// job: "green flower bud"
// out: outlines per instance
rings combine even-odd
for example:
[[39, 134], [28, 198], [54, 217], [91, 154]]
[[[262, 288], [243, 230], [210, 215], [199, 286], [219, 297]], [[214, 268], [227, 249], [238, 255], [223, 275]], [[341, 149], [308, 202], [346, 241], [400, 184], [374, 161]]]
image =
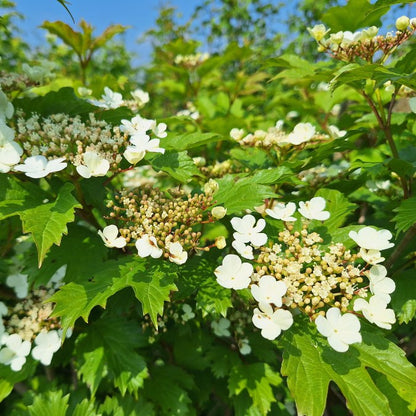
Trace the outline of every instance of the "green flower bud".
[[307, 29], [313, 38], [318, 42], [323, 39], [326, 34], [331, 30], [329, 29], [327, 30], [325, 26], [322, 24], [318, 24], [320, 25], [316, 25], [312, 28], [307, 28]]
[[214, 218], [219, 219], [223, 218], [226, 215], [227, 209], [221, 206], [217, 206], [212, 209], [211, 213]]
[[410, 23], [410, 19], [406, 16], [402, 16], [397, 19], [395, 24], [398, 31], [405, 31], [409, 25]]

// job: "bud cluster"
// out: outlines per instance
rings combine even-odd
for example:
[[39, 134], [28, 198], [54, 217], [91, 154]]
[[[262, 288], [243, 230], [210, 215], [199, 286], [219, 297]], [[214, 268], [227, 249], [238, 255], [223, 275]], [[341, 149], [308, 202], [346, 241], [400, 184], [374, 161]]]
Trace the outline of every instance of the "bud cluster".
[[0, 71], [0, 86], [3, 91], [7, 93], [14, 91], [23, 91], [31, 87], [38, 85], [38, 83], [34, 81], [25, 74], [5, 71]]
[[318, 42], [318, 50], [322, 52], [326, 51], [335, 58], [343, 61], [350, 62], [354, 61], [357, 57], [372, 63], [374, 56], [378, 51], [383, 54], [381, 58], [383, 60], [396, 48], [410, 38], [416, 29], [416, 20], [403, 16], [396, 20], [397, 31], [394, 33], [389, 32], [384, 36], [378, 34], [379, 28], [373, 26], [361, 31], [357, 31], [353, 33], [349, 31], [341, 31], [330, 34], [328, 38], [327, 35], [331, 30], [320, 24], [308, 29], [309, 33]]
[[184, 55], [180, 55], [182, 54], [177, 55], [174, 60], [174, 64], [181, 65], [187, 68], [193, 68], [201, 64], [205, 61], [210, 57], [210, 53], [195, 53], [197, 54]]
[[213, 205], [213, 198], [211, 194], [205, 193], [191, 195], [180, 189], [173, 189], [168, 192], [164, 192], [150, 186], [144, 186], [132, 191], [123, 191], [118, 195], [108, 205], [111, 209], [110, 218], [118, 222], [120, 235], [125, 239], [127, 244], [144, 236], [153, 237], [155, 246], [163, 250], [165, 259], [170, 257], [169, 246], [178, 241], [185, 250], [199, 250], [201, 230], [194, 230], [194, 227], [206, 222], [213, 222], [217, 220], [208, 209]]
[[41, 155], [47, 158], [57, 157], [64, 157], [76, 167], [82, 165], [84, 152], [95, 152], [100, 158], [108, 161], [112, 170], [117, 170], [122, 158], [123, 149], [127, 146], [127, 137], [121, 133], [118, 127], [113, 127], [106, 122], [95, 118], [94, 114], [90, 113], [87, 121], [82, 121], [79, 116], [71, 117], [65, 114], [54, 114], [47, 117], [42, 117], [36, 114], [26, 119], [21, 114], [17, 121], [16, 130], [16, 142], [20, 143], [28, 157]]

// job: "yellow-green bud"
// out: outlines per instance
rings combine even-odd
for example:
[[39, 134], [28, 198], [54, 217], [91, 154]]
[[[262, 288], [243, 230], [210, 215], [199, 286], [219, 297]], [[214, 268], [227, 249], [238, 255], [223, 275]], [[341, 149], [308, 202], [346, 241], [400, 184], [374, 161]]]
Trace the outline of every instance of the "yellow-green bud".
[[412, 18], [411, 20], [410, 18], [410, 26], [412, 26], [412, 28], [416, 28], [416, 18]]
[[218, 189], [219, 187], [218, 183], [214, 180], [213, 179], [209, 179], [209, 180], [204, 186], [204, 193], [208, 195], [215, 193]]
[[226, 247], [226, 240], [224, 236], [219, 236], [221, 237], [217, 237], [215, 241], [215, 245], [218, 249], [222, 249]]
[[326, 27], [322, 24], [318, 24], [320, 25], [316, 25], [311, 29], [312, 28], [307, 28], [307, 29], [313, 38], [318, 42], [323, 39], [326, 34], [331, 30], [328, 29], [327, 31]]
[[219, 219], [223, 218], [226, 215], [227, 209], [221, 206], [217, 206], [212, 209], [211, 213], [214, 218]]
[[410, 19], [406, 16], [402, 16], [397, 19], [395, 24], [398, 31], [405, 31], [409, 25], [410, 23]]

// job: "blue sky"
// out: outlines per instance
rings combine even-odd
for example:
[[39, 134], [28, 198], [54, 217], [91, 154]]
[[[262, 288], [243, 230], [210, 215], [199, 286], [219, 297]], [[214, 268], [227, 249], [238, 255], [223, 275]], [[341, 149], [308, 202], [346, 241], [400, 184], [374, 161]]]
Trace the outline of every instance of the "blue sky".
[[[125, 35], [127, 47], [138, 54], [138, 62], [142, 63], [148, 60], [151, 49], [149, 44], [137, 44], [136, 39], [147, 30], [154, 27], [160, 6], [168, 4], [177, 8], [178, 13], [182, 13], [182, 19], [187, 20], [190, 16], [195, 6], [201, 2], [197, 0], [172, 0], [168, 1], [152, 0], [68, 0], [72, 3], [68, 6], [77, 24], [82, 18], [93, 25], [96, 29], [96, 33], [101, 33], [108, 25], [117, 23], [130, 26]], [[23, 38], [33, 45], [39, 45], [44, 42], [46, 31], [38, 27], [46, 20], [53, 21], [60, 20], [75, 27], [70, 16], [61, 4], [56, 0], [14, 0], [17, 6], [17, 10], [25, 16], [25, 20], [17, 23], [21, 29]]]

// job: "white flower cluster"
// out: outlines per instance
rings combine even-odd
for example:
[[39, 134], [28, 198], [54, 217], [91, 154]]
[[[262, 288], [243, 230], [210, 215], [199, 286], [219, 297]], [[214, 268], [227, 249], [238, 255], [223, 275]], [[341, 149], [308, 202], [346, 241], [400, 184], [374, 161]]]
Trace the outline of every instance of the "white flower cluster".
[[[389, 330], [395, 321], [394, 311], [386, 307], [390, 300], [390, 295], [395, 289], [394, 281], [388, 277], [386, 268], [378, 264], [383, 259], [379, 251], [393, 247], [389, 240], [393, 237], [388, 230], [377, 230], [371, 227], [363, 227], [357, 232], [351, 231], [349, 235], [360, 248], [359, 254], [352, 255], [342, 244], [329, 245], [329, 252], [323, 254], [316, 243], [323, 242], [318, 233], [308, 233], [306, 229], [308, 223], [304, 222], [302, 232], [292, 232], [288, 229], [279, 234], [279, 240], [287, 246], [286, 250], [279, 244], [265, 246], [268, 240], [267, 234], [262, 232], [266, 224], [263, 218], [257, 221], [250, 214], [240, 218], [232, 218], [231, 223], [235, 231], [232, 245], [240, 256], [255, 263], [243, 262], [238, 255], [228, 254], [214, 272], [218, 283], [224, 287], [239, 290], [250, 287], [253, 298], [258, 302], [258, 307], [254, 309], [253, 324], [260, 329], [263, 337], [272, 340], [278, 337], [282, 331], [287, 329], [293, 324], [293, 316], [290, 309], [306, 313], [315, 323], [320, 334], [326, 337], [330, 346], [338, 352], [346, 352], [351, 344], [361, 341], [360, 322], [357, 316], [362, 314], [369, 322]], [[306, 219], [328, 220], [330, 213], [324, 210], [327, 201], [320, 197], [314, 197], [309, 201], [299, 203], [299, 211]], [[297, 219], [292, 216], [296, 209], [295, 203], [280, 204], [273, 210], [269, 210], [273, 217], [290, 223]], [[361, 268], [354, 263], [361, 258], [372, 267]], [[260, 254], [255, 256], [253, 249], [259, 250]], [[365, 284], [364, 277], [370, 282]]]
[[[20, 371], [26, 362], [27, 356], [31, 353], [33, 358], [45, 365], [49, 365], [55, 352], [61, 347], [62, 341], [61, 330], [52, 329], [56, 324], [49, 326], [45, 323], [52, 309], [42, 304], [45, 299], [38, 296], [49, 295], [59, 287], [66, 271], [66, 266], [62, 266], [51, 278], [47, 286], [49, 290], [38, 290], [29, 295], [27, 275], [18, 273], [8, 276], [6, 283], [9, 287], [13, 288], [18, 298], [23, 300], [23, 304], [12, 307], [8, 307], [0, 301], [0, 364], [9, 365], [13, 371]], [[69, 337], [71, 331], [67, 331]], [[32, 349], [32, 340], [34, 344]]]
[[356, 57], [371, 61], [375, 53], [380, 50], [386, 55], [396, 47], [408, 39], [413, 33], [416, 28], [416, 18], [410, 19], [406, 16], [401, 16], [396, 21], [396, 27], [398, 31], [395, 33], [388, 32], [384, 37], [378, 34], [379, 29], [375, 26], [370, 27], [361, 31], [357, 31], [353, 33], [349, 31], [341, 31], [333, 33], [326, 37], [331, 30], [326, 28], [323, 24], [316, 25], [312, 28], [308, 28], [309, 33], [318, 42], [318, 51], [329, 51], [335, 58], [343, 60], [350, 61]]
[[[0, 89], [0, 172], [6, 173], [12, 170], [25, 173], [26, 176], [33, 178], [43, 178], [51, 173], [60, 171], [68, 167], [67, 160], [75, 167], [76, 171], [81, 177], [86, 178], [105, 176], [111, 168], [118, 170], [118, 165], [122, 160], [121, 151], [129, 163], [136, 164], [145, 156], [146, 152], [155, 152], [164, 153], [164, 149], [160, 147], [160, 139], [167, 136], [165, 123], [157, 124], [155, 120], [146, 119], [137, 115], [131, 121], [122, 119], [122, 125], [114, 128], [103, 121], [98, 121], [92, 114], [88, 123], [82, 122], [78, 117], [70, 118], [63, 114], [56, 114], [41, 120], [37, 114], [26, 120], [22, 118], [18, 118], [18, 142], [14, 141], [15, 131], [6, 125], [6, 118], [10, 118], [13, 114], [13, 106]], [[107, 109], [119, 107], [123, 102], [121, 94], [117, 93], [106, 87], [101, 102], [92, 101], [93, 104]], [[135, 99], [136, 107], [144, 105], [149, 99], [148, 94], [141, 90], [136, 90], [131, 93]], [[18, 164], [23, 153], [22, 149], [20, 142], [28, 155], [22, 164]], [[151, 132], [158, 138], [150, 139]]]
[[186, 55], [182, 55], [180, 54], [175, 57], [174, 62], [175, 64], [180, 65], [180, 64], [186, 67], [195, 67], [200, 64], [207, 60], [210, 56], [210, 54], [206, 52], [207, 53], [199, 53]]
[[19, 144], [13, 140], [15, 134], [13, 129], [7, 126], [6, 120], [12, 117], [14, 112], [13, 105], [8, 100], [6, 96], [0, 88], [0, 173], [8, 173], [12, 168], [14, 166], [19, 163], [21, 155], [23, 154], [23, 150]]
[[240, 143], [241, 145], [268, 148], [285, 146], [291, 144], [297, 146], [312, 140], [322, 140], [329, 139], [328, 135], [321, 134], [317, 133], [315, 127], [310, 123], [299, 123], [294, 127], [292, 131], [288, 133], [283, 130], [283, 123], [280, 119], [274, 127], [270, 127], [267, 131], [263, 130], [257, 130], [253, 133], [250, 133], [246, 135], [244, 129], [233, 128], [230, 132], [230, 137]]

